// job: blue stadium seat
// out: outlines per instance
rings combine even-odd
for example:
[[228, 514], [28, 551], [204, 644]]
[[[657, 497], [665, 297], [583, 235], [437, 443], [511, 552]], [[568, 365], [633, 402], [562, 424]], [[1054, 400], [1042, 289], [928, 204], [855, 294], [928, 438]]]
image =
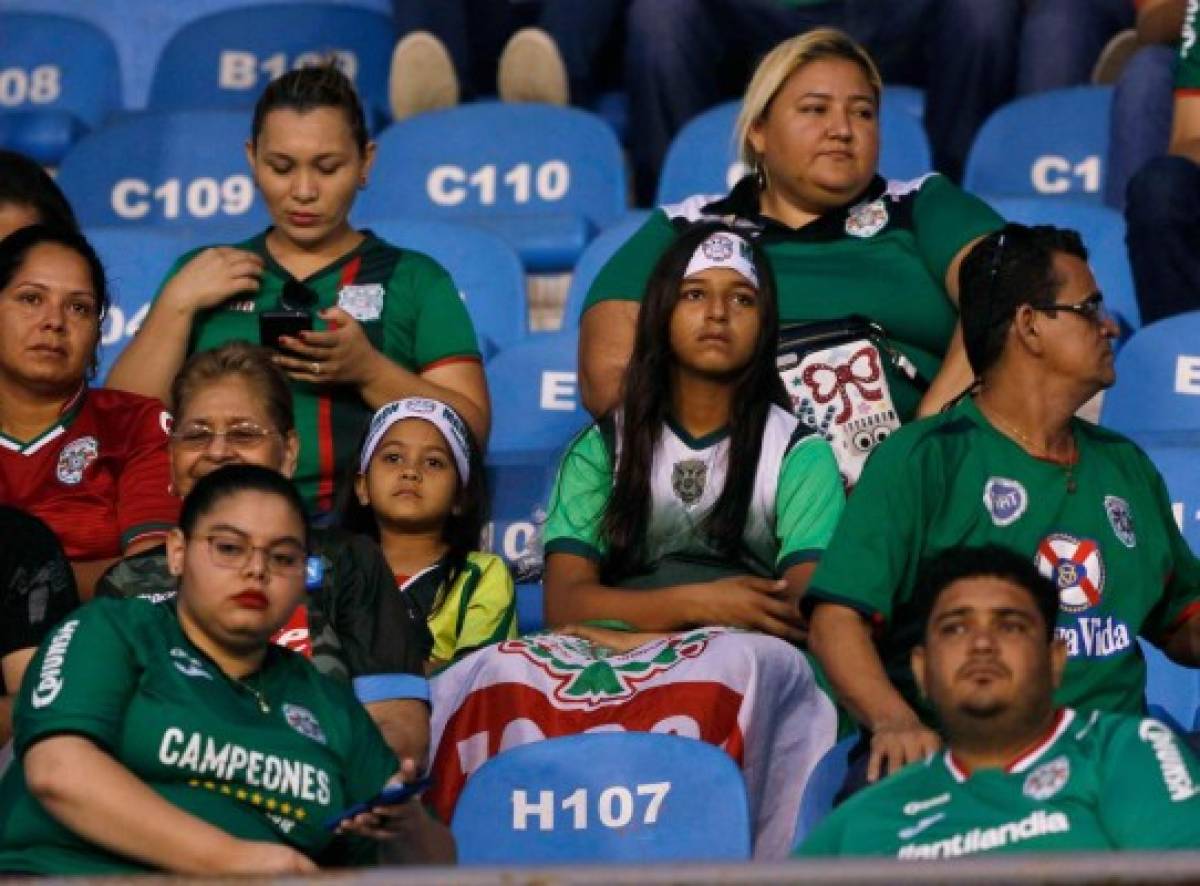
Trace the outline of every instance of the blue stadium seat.
[[524, 339], [528, 333], [524, 270], [512, 247], [502, 238], [492, 232], [472, 226], [437, 221], [396, 218], [361, 219], [356, 215], [356, 226], [370, 229], [378, 236], [396, 245], [424, 253], [435, 259], [449, 271], [459, 289], [474, 323], [485, 358]]
[[605, 263], [645, 222], [649, 215], [647, 211], [633, 211], [625, 215], [622, 219], [599, 234], [584, 250], [575, 266], [566, 296], [562, 319], [562, 328], [575, 328], [579, 326], [586, 297], [593, 281]]
[[[718, 105], [693, 118], [677, 133], [667, 153], [660, 176], [656, 199], [659, 204], [670, 204], [696, 194], [724, 194], [743, 176], [745, 168], [738, 159], [734, 135], [736, 120], [741, 104], [735, 101]], [[932, 170], [930, 147], [920, 119], [911, 113], [911, 105], [900, 101], [889, 101], [885, 93], [880, 118], [880, 172], [886, 177], [903, 180], [916, 178]]]
[[1104, 396], [1101, 413], [1101, 423], [1141, 440], [1150, 434], [1171, 437], [1160, 441], [1195, 446], [1200, 442], [1200, 311], [1194, 311], [1161, 320], [1144, 327], [1134, 334], [1121, 350], [1116, 361], [1117, 382]]
[[179, 232], [170, 229], [137, 227], [111, 228], [96, 227], [85, 230], [85, 234], [101, 259], [108, 280], [112, 303], [103, 327], [98, 379], [103, 379], [120, 352], [140, 327], [153, 297], [174, 261], [191, 246], [187, 239]]
[[[540, 582], [543, 568], [542, 532], [547, 516], [549, 498], [565, 443], [538, 449], [488, 451], [485, 463], [490, 501], [491, 523], [485, 536], [488, 541], [487, 547], [505, 560], [519, 585]], [[519, 416], [505, 416], [507, 421], [520, 422]], [[518, 613], [520, 617], [520, 595], [518, 595]], [[537, 616], [540, 622], [540, 601]]]
[[859, 739], [859, 735], [855, 733], [843, 739], [827, 751], [814, 768], [806, 784], [799, 811], [792, 846], [797, 846], [804, 841], [815, 826], [832, 810], [835, 798], [846, 778], [850, 751]]
[[398, 122], [380, 135], [372, 182], [359, 199], [359, 209], [367, 218], [396, 213], [470, 223], [489, 228], [508, 240], [520, 255], [527, 271], [568, 271], [595, 232], [611, 224], [625, 212], [626, 187], [623, 160], [613, 131], [598, 117], [577, 109], [532, 104], [518, 105], [485, 102], [424, 114]]
[[1194, 552], [1200, 552], [1200, 429], [1189, 433], [1159, 434], [1139, 434], [1134, 437], [1154, 463], [1166, 484], [1176, 519], [1186, 540]]
[[1200, 670], [1184, 667], [1174, 663], [1155, 647], [1138, 638], [1147, 663], [1147, 677], [1146, 700], [1151, 714], [1186, 731], [1200, 730]]
[[908, 85], [899, 85], [885, 84], [883, 95], [883, 105], [892, 105], [918, 120], [923, 120], [925, 109], [925, 93], [923, 89]]
[[71, 200], [83, 226], [163, 225], [176, 227], [228, 229], [236, 223], [248, 236], [267, 224], [267, 216], [254, 187], [243, 149], [250, 130], [249, 113], [228, 111], [192, 111], [188, 112], [129, 114], [84, 137], [65, 157], [57, 180]]
[[996, 195], [1056, 197], [1101, 202], [1103, 193], [1109, 140], [1109, 112], [1112, 88], [1107, 86], [1078, 86], [1020, 98], [997, 109], [982, 126], [969, 151], [963, 185], [972, 192]]
[[120, 78], [116, 48], [103, 31], [80, 19], [48, 14], [5, 12], [0, 23], [0, 111], [5, 112], [0, 124], [0, 145], [29, 154], [45, 164], [56, 165], [74, 141], [87, 131], [100, 125], [121, 103]]
[[1026, 224], [1049, 224], [1078, 230], [1089, 252], [1089, 261], [1108, 309], [1119, 317], [1124, 338], [1141, 325], [1140, 318], [1125, 241], [1125, 221], [1120, 213], [1106, 206], [1072, 200], [1049, 199], [1038, 197], [984, 197], [1005, 219]]
[[582, 406], [578, 389], [577, 364], [577, 336], [574, 329], [560, 332], [535, 336], [499, 353], [485, 366], [495, 419], [489, 444], [490, 456], [513, 452], [542, 453], [559, 449], [580, 429], [590, 421]]
[[519, 582], [515, 588], [518, 632], [523, 635], [541, 630], [544, 626], [544, 594], [542, 582]]
[[724, 751], [700, 740], [656, 733], [610, 732], [558, 737], [513, 748], [490, 759], [470, 777], [459, 799], [451, 826], [458, 846], [459, 861], [465, 864], [542, 864], [592, 862], [745, 861], [750, 854], [750, 826], [745, 788], [739, 769]]
[[391, 17], [363, 9], [319, 3], [255, 4], [205, 16], [182, 27], [166, 45], [156, 67], [148, 105], [151, 110], [234, 109], [252, 107], [267, 83], [291, 69], [306, 64], [319, 64], [329, 55], [354, 80], [375, 122], [389, 119], [387, 86], [391, 55], [397, 37]]

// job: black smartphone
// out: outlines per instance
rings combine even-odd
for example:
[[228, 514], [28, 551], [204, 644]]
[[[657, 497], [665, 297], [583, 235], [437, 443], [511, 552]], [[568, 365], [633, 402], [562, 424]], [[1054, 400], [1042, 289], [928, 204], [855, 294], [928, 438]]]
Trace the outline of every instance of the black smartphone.
[[281, 336], [289, 336], [298, 339], [300, 331], [312, 329], [312, 318], [310, 312], [298, 310], [276, 310], [259, 313], [259, 335], [261, 344], [281, 351], [285, 350], [278, 341]]
[[365, 802], [353, 805], [327, 820], [324, 825], [326, 830], [335, 830], [338, 825], [378, 806], [398, 805], [413, 796], [424, 792], [433, 783], [429, 777], [423, 777], [412, 782], [388, 785], [375, 796]]

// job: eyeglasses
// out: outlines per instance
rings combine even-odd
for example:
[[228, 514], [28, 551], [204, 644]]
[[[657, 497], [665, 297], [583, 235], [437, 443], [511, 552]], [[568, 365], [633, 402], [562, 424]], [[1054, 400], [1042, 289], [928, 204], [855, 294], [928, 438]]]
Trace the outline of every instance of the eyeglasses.
[[1080, 302], [1071, 304], [1063, 303], [1033, 304], [1029, 305], [1035, 310], [1051, 314], [1056, 311], [1064, 311], [1072, 313], [1093, 324], [1100, 325], [1107, 321], [1110, 317], [1105, 307], [1102, 294], [1097, 292]]
[[176, 444], [185, 449], [196, 451], [208, 450], [215, 438], [222, 438], [232, 448], [241, 450], [254, 449], [261, 445], [269, 438], [280, 435], [278, 431], [270, 430], [251, 423], [237, 424], [223, 431], [217, 431], [204, 426], [194, 425], [172, 432], [171, 437]]
[[308, 287], [294, 279], [288, 279], [285, 283], [280, 298], [280, 304], [283, 309], [304, 312], [311, 310], [317, 304], [317, 295]]
[[300, 545], [292, 542], [284, 541], [265, 547], [252, 545], [246, 540], [235, 535], [223, 534], [214, 534], [205, 537], [212, 564], [222, 568], [242, 570], [249, 564], [255, 552], [262, 551], [266, 569], [273, 574], [291, 576], [303, 573], [306, 565], [306, 550]]

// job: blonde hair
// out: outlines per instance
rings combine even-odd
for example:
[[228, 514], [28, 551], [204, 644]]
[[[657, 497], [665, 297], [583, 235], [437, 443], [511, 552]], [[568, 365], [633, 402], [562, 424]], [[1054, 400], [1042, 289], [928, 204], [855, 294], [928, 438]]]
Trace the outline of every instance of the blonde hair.
[[765, 116], [773, 100], [793, 73], [811, 62], [830, 58], [847, 60], [858, 65], [868, 80], [878, 105], [882, 91], [882, 79], [872, 58], [863, 47], [843, 32], [834, 28], [817, 28], [782, 42], [769, 52], [758, 65], [746, 90], [736, 123], [734, 137], [742, 161], [752, 169], [759, 159], [749, 140], [750, 128]]

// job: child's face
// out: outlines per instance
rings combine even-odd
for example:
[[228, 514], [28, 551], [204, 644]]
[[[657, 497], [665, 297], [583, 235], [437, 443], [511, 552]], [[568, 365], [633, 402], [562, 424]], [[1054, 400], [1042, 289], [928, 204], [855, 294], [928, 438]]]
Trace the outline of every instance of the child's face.
[[356, 478], [356, 493], [360, 502], [373, 510], [381, 525], [407, 531], [438, 530], [444, 524], [456, 502], [458, 474], [449, 446], [437, 428], [426, 421], [410, 418], [398, 422], [387, 431], [372, 457], [365, 475]]
[[681, 280], [679, 298], [673, 310], [670, 323], [670, 344], [677, 363], [683, 369], [707, 376], [723, 376], [735, 373], [748, 363], [754, 352], [760, 328], [759, 290], [733, 269], [716, 267], [699, 272]]

